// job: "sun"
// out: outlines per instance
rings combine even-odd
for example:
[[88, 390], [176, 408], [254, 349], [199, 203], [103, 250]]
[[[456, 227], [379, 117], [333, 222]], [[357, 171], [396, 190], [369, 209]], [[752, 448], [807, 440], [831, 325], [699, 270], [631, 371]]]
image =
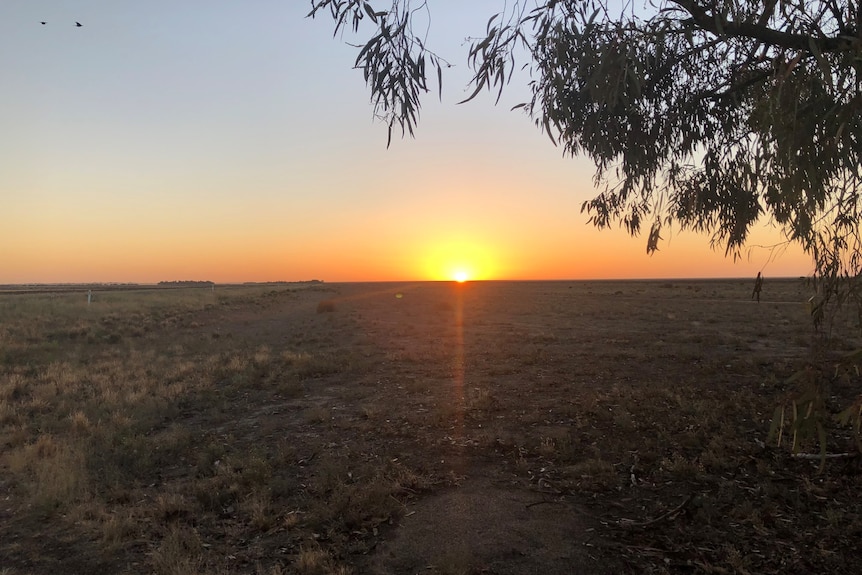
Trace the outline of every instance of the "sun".
[[453, 274], [453, 280], [459, 283], [464, 283], [470, 279], [469, 274], [466, 270], [456, 270]]
[[437, 281], [452, 281], [460, 283], [486, 280], [494, 276], [496, 268], [496, 260], [490, 248], [482, 243], [469, 241], [461, 239], [455, 239], [446, 241], [435, 241], [427, 250], [423, 263], [426, 276]]

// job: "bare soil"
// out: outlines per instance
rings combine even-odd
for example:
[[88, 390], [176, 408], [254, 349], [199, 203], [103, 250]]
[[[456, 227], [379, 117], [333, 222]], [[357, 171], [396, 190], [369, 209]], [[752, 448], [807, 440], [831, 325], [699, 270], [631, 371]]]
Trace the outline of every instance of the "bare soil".
[[[837, 375], [834, 356], [810, 353], [824, 338], [813, 331], [805, 304], [809, 295], [803, 280], [767, 280], [759, 303], [750, 299], [754, 280], [328, 284], [300, 290], [279, 290], [250, 300], [181, 315], [141, 333], [119, 330], [116, 340], [98, 344], [175, 353], [183, 362], [202, 362], [212, 354], [243, 354], [251, 359], [245, 372], [208, 377], [208, 386], [177, 399], [171, 410], [135, 438], [150, 449], [146, 463], [111, 478], [98, 476], [125, 447], [90, 462], [98, 511], [35, 510], [25, 502], [22, 481], [0, 467], [0, 571], [3, 575], [73, 573], [447, 573], [451, 574], [756, 573], [853, 573], [859, 570], [862, 517], [859, 457], [820, 460], [796, 458], [767, 437], [774, 410], [798, 389], [786, 380], [804, 368], [815, 374], [833, 412], [849, 404], [861, 388], [857, 376]], [[849, 429], [829, 423], [829, 452], [853, 452]], [[106, 535], [106, 515], [128, 518], [122, 534]], [[158, 457], [167, 433], [189, 438]], [[854, 350], [860, 342], [849, 338], [831, 347]], [[169, 542], [181, 549], [173, 554], [190, 560], [167, 559]], [[800, 450], [819, 452], [811, 439]]]

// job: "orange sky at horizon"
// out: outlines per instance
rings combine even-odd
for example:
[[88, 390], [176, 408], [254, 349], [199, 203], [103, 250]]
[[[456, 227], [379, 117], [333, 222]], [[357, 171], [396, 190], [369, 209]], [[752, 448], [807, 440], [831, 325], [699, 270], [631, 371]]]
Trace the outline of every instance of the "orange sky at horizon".
[[[773, 262], [768, 250], [755, 248], [736, 262], [709, 248], [708, 238], [691, 233], [666, 231], [658, 254], [646, 255], [646, 237], [630, 238], [622, 229], [597, 230], [588, 225], [580, 204], [595, 195], [592, 164], [584, 158], [565, 158], [523, 113], [509, 111], [528, 94], [514, 81], [497, 107], [488, 94], [460, 106], [467, 80], [465, 36], [480, 34], [495, 3], [436, 3], [429, 41], [456, 65], [444, 75], [444, 100], [425, 99], [416, 139], [397, 139], [386, 149], [386, 126], [374, 122], [361, 72], [351, 69], [356, 50], [331, 37], [331, 21], [306, 19], [307, 3], [261, 0], [180, 4], [163, 0], [146, 3], [109, 3], [81, 0], [73, 6], [58, 0], [0, 4], [0, 71], [8, 88], [0, 92], [0, 195], [0, 284], [59, 283], [152, 283], [179, 280], [207, 280], [221, 282], [323, 280], [327, 282], [449, 280], [460, 272], [475, 280], [667, 278], [796, 276], [810, 274], [812, 261], [795, 246]], [[771, 244], [780, 240], [775, 231], [759, 228], [750, 244]], [[52, 25], [65, 19], [85, 23], [81, 29]]]
[[53, 260], [44, 260], [35, 241], [30, 252], [16, 249], [6, 261], [7, 269], [19, 269], [19, 278], [7, 273], [1, 283], [153, 283], [176, 280], [208, 280], [220, 283], [239, 283], [249, 281], [298, 281], [316, 279], [333, 282], [350, 281], [402, 281], [451, 280], [461, 271], [471, 280], [616, 279], [747, 277], [762, 271], [768, 276], [793, 277], [810, 273], [805, 254], [788, 253], [771, 263], [766, 248], [753, 248], [735, 263], [721, 251], [711, 250], [705, 238], [684, 242], [685, 232], [665, 242], [657, 253], [647, 257], [644, 237], [631, 238], [620, 230], [595, 230], [582, 223], [573, 226], [562, 250], [549, 235], [523, 240], [487, 233], [473, 235], [418, 231], [414, 234], [348, 242], [336, 236], [312, 235], [308, 239], [316, 244], [314, 250], [273, 240], [230, 238], [229, 243], [215, 234], [191, 240], [185, 235], [180, 243], [169, 236], [127, 238], [106, 248], [91, 237], [67, 237], [62, 251], [52, 250]]

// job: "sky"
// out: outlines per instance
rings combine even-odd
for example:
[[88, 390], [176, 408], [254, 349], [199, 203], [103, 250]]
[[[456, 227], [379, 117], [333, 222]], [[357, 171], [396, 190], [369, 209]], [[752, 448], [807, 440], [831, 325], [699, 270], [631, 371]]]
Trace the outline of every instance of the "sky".
[[[478, 280], [743, 277], [807, 275], [812, 271], [810, 259], [794, 247], [778, 256], [755, 246], [736, 261], [710, 248], [708, 236], [666, 230], [659, 253], [647, 256], [645, 236], [631, 238], [623, 229], [595, 230], [580, 211], [581, 203], [597, 194], [588, 159], [564, 157], [522, 112], [509, 109], [529, 97], [525, 82], [511, 84], [496, 107], [488, 94], [458, 106], [467, 93], [469, 36], [480, 36], [490, 15], [504, 7], [501, 0], [432, 0], [428, 44], [454, 65], [445, 74], [442, 103], [434, 93], [425, 98], [415, 139], [395, 139], [387, 150], [385, 125], [375, 121], [361, 71], [351, 69], [357, 50], [334, 36], [329, 18], [306, 19], [311, 3], [302, 0], [2, 0], [0, 12], [0, 284], [208, 280], [220, 283], [254, 281], [388, 281], [449, 280], [459, 275]], [[752, 234], [751, 245], [770, 245], [782, 239], [766, 226]]]

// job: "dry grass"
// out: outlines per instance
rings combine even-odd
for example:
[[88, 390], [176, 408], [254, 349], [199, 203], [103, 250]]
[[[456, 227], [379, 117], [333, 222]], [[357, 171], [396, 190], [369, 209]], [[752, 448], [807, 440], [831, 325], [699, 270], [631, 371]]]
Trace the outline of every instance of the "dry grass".
[[[790, 460], [785, 451], [761, 448], [774, 405], [787, 393], [781, 382], [799, 366], [809, 339], [800, 288], [790, 283], [776, 300], [756, 306], [734, 294], [746, 286], [729, 282], [674, 284], [551, 284], [543, 291], [529, 284], [397, 287], [347, 286], [334, 314], [333, 296], [321, 301], [321, 289], [237, 289], [99, 293], [88, 307], [85, 293], [0, 296], [0, 498], [11, 521], [0, 527], [0, 553], [17, 572], [50, 573], [52, 562], [82, 556], [80, 572], [129, 572], [167, 574], [288, 573], [357, 574], [417, 501], [469, 481], [477, 469], [503, 484], [588, 505], [608, 540], [623, 542], [595, 551], [607, 561], [623, 559], [633, 572], [671, 572], [676, 560], [717, 572], [839, 569], [860, 559], [852, 535], [859, 528], [858, 469], [835, 461], [823, 476], [809, 463]], [[471, 573], [484, 567], [468, 550], [454, 549], [426, 564], [436, 573]], [[645, 531], [612, 531], [616, 520], [648, 521], [678, 504], [683, 494], [694, 497], [684, 513]], [[40, 548], [15, 547], [2, 541], [73, 540], [72, 546], [53, 558]], [[763, 550], [788, 548], [780, 564]], [[802, 552], [816, 530], [819, 548]], [[843, 451], [841, 429], [829, 447]]]
[[[217, 313], [224, 309], [265, 306], [275, 299], [272, 293], [253, 288], [228, 292], [173, 290], [169, 292], [124, 292], [97, 294], [91, 306], [80, 294], [0, 296], [0, 314], [3, 342], [15, 342], [0, 348], [0, 426], [2, 481], [20, 502], [17, 513], [59, 517], [81, 517], [99, 533], [107, 549], [120, 549], [144, 537], [154, 542], [149, 562], [156, 573], [203, 573], [202, 544], [190, 524], [208, 513], [226, 514], [239, 519], [258, 532], [267, 532], [282, 521], [272, 495], [272, 456], [266, 451], [236, 451], [225, 438], [199, 432], [188, 420], [185, 409], [212, 419], [266, 380], [278, 382], [278, 389], [294, 395], [301, 379], [342, 369], [304, 350], [273, 350], [268, 344], [240, 350], [206, 341], [203, 313]], [[160, 525], [174, 526], [160, 536]], [[280, 298], [291, 298], [291, 291], [283, 291]], [[164, 491], [165, 480], [174, 486]]]

